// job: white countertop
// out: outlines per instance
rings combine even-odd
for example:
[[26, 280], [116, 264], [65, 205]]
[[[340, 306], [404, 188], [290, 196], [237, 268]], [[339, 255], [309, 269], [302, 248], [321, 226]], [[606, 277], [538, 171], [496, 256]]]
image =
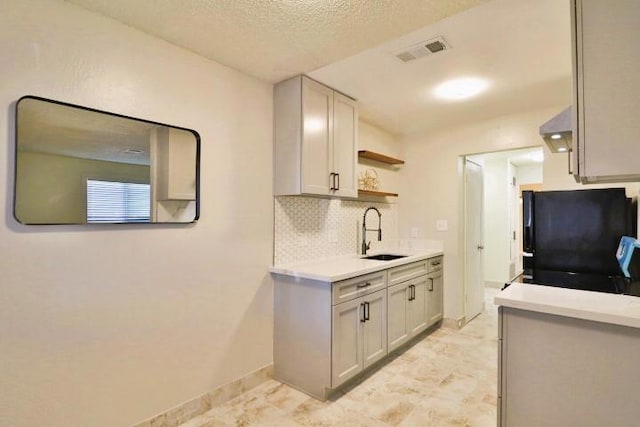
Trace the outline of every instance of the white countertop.
[[[383, 251], [382, 253], [387, 253], [407, 256], [396, 260], [386, 261], [362, 259], [359, 255], [347, 256], [293, 264], [279, 265], [270, 268], [270, 273], [322, 281], [333, 282], [358, 276], [437, 256], [443, 255], [443, 250], [437, 250], [411, 251], [403, 250]], [[368, 255], [377, 255], [373, 252]]]
[[539, 285], [514, 283], [495, 296], [495, 304], [502, 306], [568, 317], [633, 327], [640, 328], [640, 298], [632, 296], [570, 289]]

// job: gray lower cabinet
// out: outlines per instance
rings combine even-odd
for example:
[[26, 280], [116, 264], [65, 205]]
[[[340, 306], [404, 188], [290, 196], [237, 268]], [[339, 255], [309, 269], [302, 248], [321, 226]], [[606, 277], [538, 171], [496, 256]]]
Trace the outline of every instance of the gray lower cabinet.
[[428, 327], [427, 318], [427, 275], [422, 275], [417, 278], [403, 282], [388, 288], [388, 350], [392, 351], [400, 346], [424, 330]]
[[[274, 274], [274, 378], [324, 401], [332, 391], [387, 356], [388, 352], [396, 348], [429, 327], [434, 319], [442, 318], [442, 275], [430, 276], [431, 263], [442, 257], [419, 261], [332, 283], [286, 275]], [[440, 295], [434, 299], [440, 302], [429, 304], [429, 298], [433, 295]]]
[[427, 307], [427, 322], [429, 326], [434, 324], [443, 319], [443, 276], [441, 271], [437, 271], [429, 274], [427, 277], [427, 289], [426, 293]]
[[334, 389], [387, 355], [387, 340], [386, 317], [387, 305], [386, 290], [381, 290], [370, 294], [332, 307], [332, 376], [331, 385]]
[[637, 391], [640, 378], [637, 367], [637, 356], [640, 352], [640, 329], [630, 327], [542, 313], [509, 307], [499, 307], [498, 408], [498, 425], [503, 427], [574, 426], [589, 427], [612, 426], [637, 426], [640, 404], [640, 398]]

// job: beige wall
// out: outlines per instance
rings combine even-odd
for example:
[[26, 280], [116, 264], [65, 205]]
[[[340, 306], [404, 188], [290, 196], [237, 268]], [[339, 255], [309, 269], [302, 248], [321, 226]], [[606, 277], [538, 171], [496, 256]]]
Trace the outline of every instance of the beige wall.
[[[404, 159], [402, 145], [394, 135], [380, 128], [361, 120], [359, 128], [359, 150], [367, 150], [372, 151], [392, 157]], [[400, 183], [400, 175], [398, 172], [404, 166], [398, 165], [388, 165], [379, 162], [366, 159], [360, 159], [358, 168], [359, 174], [369, 169], [373, 169], [377, 175], [380, 183], [379, 189], [386, 192], [399, 193]], [[396, 203], [399, 199], [392, 197], [388, 197], [387, 201], [391, 203]]]
[[[272, 257], [272, 86], [239, 73], [77, 7], [58, 0], [4, 0], [0, 6], [0, 56], [2, 63], [0, 102], [5, 112], [0, 118], [1, 151], [0, 206], [5, 215], [0, 228], [0, 374], [0, 426], [129, 426], [272, 362], [272, 285], [268, 270]], [[12, 218], [14, 102], [26, 93], [198, 130], [202, 138], [201, 219], [195, 225], [64, 226], [22, 226]]]
[[87, 212], [86, 193], [86, 179], [115, 180], [123, 182], [149, 183], [149, 166], [136, 165], [76, 158], [33, 152], [19, 152], [18, 159], [20, 166], [18, 170], [16, 190], [16, 216], [23, 223], [50, 223], [86, 223]]
[[[461, 156], [471, 154], [542, 145], [543, 141], [538, 134], [538, 126], [562, 109], [562, 105], [547, 109], [504, 117], [473, 124], [450, 128], [427, 134], [410, 136], [403, 139], [403, 149], [407, 162], [400, 172], [402, 177], [401, 194], [410, 195], [401, 197], [399, 214], [399, 238], [408, 238], [412, 226], [418, 229], [420, 239], [444, 240], [445, 256], [444, 285], [445, 317], [457, 319], [464, 315], [463, 259], [461, 250], [463, 241], [462, 190]], [[437, 232], [435, 226], [438, 219], [448, 219], [448, 232]]]

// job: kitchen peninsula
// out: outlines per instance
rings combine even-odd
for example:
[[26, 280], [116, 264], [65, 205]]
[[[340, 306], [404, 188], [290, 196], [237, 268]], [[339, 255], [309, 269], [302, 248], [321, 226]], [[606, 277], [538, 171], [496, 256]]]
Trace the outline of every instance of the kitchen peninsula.
[[388, 353], [400, 348], [437, 324], [443, 317], [443, 250], [428, 250], [420, 252], [395, 252], [383, 255], [384, 260], [350, 256], [271, 268], [275, 286], [274, 295], [274, 374], [275, 378], [321, 400], [327, 399], [333, 391], [385, 359]]
[[605, 425], [626, 426], [637, 425], [640, 396], [637, 389], [640, 379], [638, 356], [640, 352], [640, 301], [639, 297], [528, 284], [513, 284], [499, 293], [494, 302], [499, 305], [498, 412], [498, 426], [578, 425], [583, 426], [601, 426]]

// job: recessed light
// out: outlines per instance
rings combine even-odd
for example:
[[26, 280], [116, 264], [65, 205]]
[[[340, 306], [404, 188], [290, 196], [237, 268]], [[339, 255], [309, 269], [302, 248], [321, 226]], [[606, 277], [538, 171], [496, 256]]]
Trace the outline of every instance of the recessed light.
[[434, 88], [433, 93], [436, 97], [445, 100], [455, 101], [468, 99], [477, 95], [486, 90], [489, 86], [489, 82], [484, 79], [473, 77], [468, 77], [464, 78], [460, 78], [447, 81], [444, 82]]
[[558, 147], [557, 151], [560, 152], [566, 152], [567, 150], [567, 148], [565, 147]]
[[551, 134], [551, 139], [556, 140], [563, 138], [561, 134], [553, 134], [552, 136]]

